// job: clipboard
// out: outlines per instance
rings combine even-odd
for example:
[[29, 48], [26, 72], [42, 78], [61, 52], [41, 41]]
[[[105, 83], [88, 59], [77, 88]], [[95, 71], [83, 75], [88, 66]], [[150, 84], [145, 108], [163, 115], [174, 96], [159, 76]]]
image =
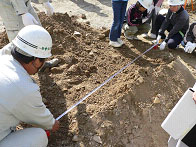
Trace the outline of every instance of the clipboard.
[[171, 136], [175, 139], [183, 139], [186, 134], [193, 128], [196, 123], [196, 105], [193, 99], [192, 98], [194, 91], [190, 87], [184, 94], [168, 115], [161, 125], [162, 128]]

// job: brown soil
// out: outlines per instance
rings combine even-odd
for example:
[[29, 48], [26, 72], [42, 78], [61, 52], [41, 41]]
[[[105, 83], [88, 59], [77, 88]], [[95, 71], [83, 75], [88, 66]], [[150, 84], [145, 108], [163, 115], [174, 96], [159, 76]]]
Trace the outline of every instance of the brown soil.
[[[91, 96], [68, 114], [60, 120], [61, 126], [58, 132], [51, 134], [48, 147], [66, 147], [70, 146], [93, 147], [97, 146], [118, 147], [165, 147], [167, 144], [168, 135], [164, 132], [160, 125], [174, 105], [183, 94], [187, 88], [194, 84], [195, 67], [195, 54], [185, 54], [182, 49], [172, 50], [167, 49], [163, 51], [152, 50], [143, 56]], [[77, 22], [75, 17], [70, 17], [66, 14], [56, 13], [50, 18], [41, 13], [40, 18], [44, 27], [49, 31], [53, 39], [53, 58], [58, 57], [61, 61], [58, 67], [47, 69], [44, 72], [34, 76], [40, 87], [44, 102], [54, 115], [57, 117], [84, 96], [102, 83], [110, 76], [116, 72], [147, 49], [152, 46], [151, 42], [143, 38], [137, 41], [129, 41], [122, 37], [125, 43], [122, 48], [118, 49], [113, 48], [108, 45], [108, 30], [95, 30], [87, 24], [82, 24]], [[4, 46], [7, 42], [4, 31], [0, 36], [0, 47]], [[75, 30], [81, 34], [73, 35]], [[161, 101], [154, 103], [155, 98]]]

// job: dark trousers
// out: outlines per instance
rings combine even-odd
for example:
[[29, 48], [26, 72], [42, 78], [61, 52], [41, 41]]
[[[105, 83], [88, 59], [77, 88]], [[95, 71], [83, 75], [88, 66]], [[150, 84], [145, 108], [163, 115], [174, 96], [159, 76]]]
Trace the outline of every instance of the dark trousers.
[[[179, 33], [174, 34], [168, 41], [167, 43], [168, 47], [168, 48], [173, 49], [174, 49], [180, 44], [183, 39], [182, 35], [178, 32]], [[165, 19], [166, 18], [162, 15], [158, 15], [156, 21], [155, 25], [156, 27], [156, 34], [158, 37], [158, 32], [161, 27], [162, 24]], [[170, 24], [166, 30], [169, 32], [172, 30], [173, 26], [171, 25]], [[162, 39], [165, 39], [166, 37], [165, 33], [163, 36], [162, 34]]]
[[154, 8], [151, 13], [149, 18], [146, 23], [149, 23], [149, 25], [152, 21], [151, 28], [151, 33], [156, 35], [156, 25], [155, 27], [156, 23], [155, 25], [156, 21], [158, 15], [156, 15], [155, 10]]
[[111, 28], [109, 37], [111, 41], [117, 41], [117, 38], [120, 38], [121, 34], [121, 32], [122, 28], [125, 15], [126, 11], [127, 3], [127, 1], [112, 1], [113, 15], [113, 23]]

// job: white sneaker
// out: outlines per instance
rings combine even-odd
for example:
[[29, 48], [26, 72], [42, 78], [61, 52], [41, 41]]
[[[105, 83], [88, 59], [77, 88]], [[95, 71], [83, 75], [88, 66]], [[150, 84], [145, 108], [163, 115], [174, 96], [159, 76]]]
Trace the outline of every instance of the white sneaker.
[[144, 33], [140, 35], [145, 38], [148, 37], [149, 37], [147, 33]]
[[119, 38], [117, 38], [117, 41], [121, 44], [123, 45], [125, 43]]
[[156, 35], [152, 33], [151, 32], [148, 36], [153, 39], [156, 39]]
[[109, 44], [110, 45], [114, 47], [121, 47], [123, 45], [121, 44], [117, 41], [110, 41]]

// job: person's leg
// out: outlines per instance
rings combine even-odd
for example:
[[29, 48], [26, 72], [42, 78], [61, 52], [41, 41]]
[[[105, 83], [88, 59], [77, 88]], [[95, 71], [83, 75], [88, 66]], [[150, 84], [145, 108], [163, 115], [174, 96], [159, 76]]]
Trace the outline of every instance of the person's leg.
[[42, 26], [38, 16], [31, 4], [31, 2], [30, 0], [27, 4], [28, 10], [29, 13], [33, 15], [32, 16], [36, 19], [39, 24], [38, 25]]
[[12, 6], [12, 5], [7, 2], [5, 2], [1, 1], [0, 4], [0, 15], [4, 24], [8, 37], [9, 41], [11, 42], [15, 37], [20, 29], [24, 27], [23, 23], [22, 22], [22, 17], [17, 15]]
[[120, 38], [122, 30], [122, 28], [125, 16], [127, 5], [127, 1], [123, 1], [121, 5], [120, 16], [120, 22], [118, 34], [118, 38]]
[[118, 37], [119, 32], [120, 20], [120, 16], [121, 4], [120, 6], [121, 2], [115, 1], [112, 2], [113, 14], [113, 22], [112, 26], [110, 30], [110, 34], [109, 37], [111, 41], [117, 41], [117, 39], [119, 36]]
[[138, 26], [138, 32], [134, 35], [139, 35], [145, 33], [147, 33], [150, 29], [150, 24], [149, 23], [145, 23]]
[[183, 39], [183, 38], [180, 33], [178, 33], [174, 35], [168, 40], [167, 45], [168, 43], [168, 48], [173, 49], [174, 49], [180, 44]]
[[155, 14], [155, 9], [153, 9], [152, 20], [151, 34], [157, 35], [156, 34], [156, 29], [155, 24], [157, 17], [156, 12]]
[[145, 22], [151, 24], [152, 19], [154, 11], [154, 8], [149, 15], [148, 18], [149, 19]]
[[166, 18], [162, 15], [158, 15], [155, 22], [155, 32], [157, 37], [158, 33], [158, 32], [162, 24], [165, 19]]
[[27, 128], [22, 130], [21, 130], [11, 133], [7, 136], [1, 141], [0, 142], [0, 147], [46, 147], [48, 143], [48, 139], [46, 133], [43, 129], [39, 128]]

